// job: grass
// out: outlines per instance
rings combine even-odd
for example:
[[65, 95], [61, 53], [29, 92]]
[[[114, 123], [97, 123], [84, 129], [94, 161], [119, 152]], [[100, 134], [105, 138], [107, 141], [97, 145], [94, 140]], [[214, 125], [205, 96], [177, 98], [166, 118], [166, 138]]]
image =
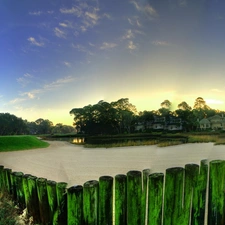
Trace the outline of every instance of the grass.
[[135, 146], [152, 145], [154, 145], [158, 143], [158, 141], [156, 140], [150, 140], [138, 141], [130, 140], [126, 142], [111, 143], [109, 144], [85, 144], [84, 147], [89, 148], [109, 148], [118, 147]]
[[123, 142], [116, 143], [102, 144], [85, 144], [84, 147], [91, 148], [109, 148], [116, 147], [133, 146], [152, 145], [156, 145], [159, 147], [164, 147], [183, 144], [186, 143], [208, 143], [212, 142], [216, 145], [220, 145], [225, 144], [225, 135], [223, 135], [219, 133], [215, 133], [213, 134], [209, 133], [203, 134], [205, 133], [188, 133], [182, 134], [166, 134], [165, 139], [161, 139], [156, 137], [155, 139], [147, 140], [138, 140], [140, 141], [131, 140]]
[[37, 137], [28, 135], [23, 135], [19, 136], [0, 136], [0, 152], [9, 151], [25, 150], [29, 149], [40, 148], [44, 148], [49, 146], [49, 144], [48, 143], [38, 139]]
[[219, 137], [218, 135], [190, 135], [188, 138], [188, 143], [205, 143], [214, 142], [216, 143], [218, 141]]
[[177, 145], [184, 144], [184, 142], [177, 140], [173, 140], [169, 141], [163, 141], [159, 142], [157, 146], [160, 147], [165, 147]]
[[18, 214], [18, 213], [13, 203], [8, 195], [4, 193], [0, 193], [0, 225], [15, 225], [16, 221], [16, 219], [15, 219]]

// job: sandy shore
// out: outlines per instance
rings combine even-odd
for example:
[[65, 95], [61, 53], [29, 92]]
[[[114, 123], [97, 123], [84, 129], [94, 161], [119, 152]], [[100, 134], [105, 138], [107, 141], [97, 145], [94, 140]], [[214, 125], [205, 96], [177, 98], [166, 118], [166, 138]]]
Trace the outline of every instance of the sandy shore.
[[62, 181], [67, 182], [69, 186], [80, 184], [82, 185], [86, 181], [95, 179], [96, 181], [100, 176], [107, 175], [114, 176], [118, 174], [125, 174], [130, 170], [141, 170], [149, 168], [153, 172], [165, 172], [165, 169], [177, 166], [183, 166], [188, 163], [195, 163], [199, 164], [202, 159], [207, 159], [211, 160], [216, 159], [225, 159], [225, 145], [216, 146], [212, 143], [194, 144], [189, 144], [160, 148], [156, 146], [123, 147], [119, 148], [111, 148], [107, 149], [101, 148], [93, 149], [85, 148], [65, 142], [55, 141], [49, 141], [50, 145], [48, 148], [13, 152], [4, 152], [0, 153], [0, 164], [15, 171], [32, 174], [38, 177], [42, 177], [59, 182]]

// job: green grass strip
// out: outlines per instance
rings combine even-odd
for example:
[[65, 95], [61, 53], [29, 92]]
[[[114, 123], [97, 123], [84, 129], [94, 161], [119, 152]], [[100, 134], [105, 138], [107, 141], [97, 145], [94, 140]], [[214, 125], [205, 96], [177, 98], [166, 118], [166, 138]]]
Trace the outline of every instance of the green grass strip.
[[20, 135], [22, 136], [0, 136], [0, 152], [13, 151], [21, 150], [25, 150], [37, 148], [45, 148], [49, 146], [49, 144], [48, 143], [41, 140], [34, 136], [24, 135]]

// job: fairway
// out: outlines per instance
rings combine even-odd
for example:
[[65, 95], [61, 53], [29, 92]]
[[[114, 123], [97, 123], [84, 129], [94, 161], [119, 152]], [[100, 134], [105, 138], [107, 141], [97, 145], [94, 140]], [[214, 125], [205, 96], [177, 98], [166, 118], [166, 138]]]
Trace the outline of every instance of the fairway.
[[45, 148], [49, 146], [49, 144], [39, 139], [35, 136], [25, 135], [16, 135], [14, 136], [0, 136], [0, 152], [11, 151], [25, 150], [29, 149], [40, 148]]

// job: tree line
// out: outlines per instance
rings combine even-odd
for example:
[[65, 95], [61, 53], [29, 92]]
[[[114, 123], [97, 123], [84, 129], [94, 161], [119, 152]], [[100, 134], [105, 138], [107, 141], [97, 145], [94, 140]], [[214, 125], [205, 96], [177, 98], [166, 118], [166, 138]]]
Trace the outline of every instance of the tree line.
[[93, 135], [100, 134], [120, 134], [137, 132], [135, 128], [137, 124], [142, 124], [144, 127], [144, 131], [148, 132], [148, 126], [149, 122], [153, 121], [155, 117], [164, 117], [168, 120], [171, 116], [181, 118], [183, 122], [184, 131], [196, 131], [199, 127], [199, 121], [204, 118], [210, 117], [216, 115], [225, 115], [224, 111], [217, 110], [210, 108], [202, 97], [197, 97], [194, 103], [193, 108], [184, 101], [178, 104], [176, 110], [172, 110], [173, 106], [169, 100], [165, 100], [160, 104], [160, 108], [157, 110], [148, 111], [146, 110], [138, 112], [135, 105], [129, 102], [129, 98], [122, 98], [116, 101], [110, 103], [102, 100], [93, 105], [87, 105], [81, 108], [74, 108], [69, 112], [74, 118], [73, 126], [64, 125], [58, 122], [55, 126], [50, 120], [40, 118], [35, 121], [30, 122], [17, 117], [14, 115], [7, 113], [0, 113], [0, 135], [32, 134], [34, 135], [45, 134], [61, 134], [77, 132]]
[[74, 126], [78, 132], [92, 135], [99, 134], [119, 134], [136, 132], [135, 128], [138, 123], [142, 123], [145, 128], [145, 131], [147, 131], [148, 123], [154, 120], [154, 118], [160, 116], [169, 119], [169, 117], [177, 117], [181, 118], [183, 122], [183, 126], [185, 131], [195, 131], [199, 128], [198, 124], [200, 120], [204, 118], [209, 117], [216, 115], [221, 115], [225, 113], [222, 111], [213, 109], [208, 106], [205, 100], [201, 97], [197, 97], [194, 103], [193, 108], [184, 101], [178, 104], [176, 110], [172, 110], [172, 104], [169, 100], [165, 100], [160, 104], [160, 108], [157, 110], [148, 111], [146, 110], [138, 112], [135, 106], [129, 102], [129, 98], [122, 98], [116, 101], [111, 103], [101, 100], [97, 104], [84, 106], [83, 108], [73, 108], [69, 113], [74, 116]]
[[62, 123], [58, 123], [54, 126], [52, 122], [49, 120], [40, 118], [35, 121], [31, 122], [26, 121], [28, 120], [24, 120], [21, 118], [19, 118], [14, 115], [7, 113], [0, 113], [0, 135], [13, 135], [30, 134], [34, 135], [45, 134], [62, 134], [75, 132], [75, 130], [73, 126], [63, 125]]

